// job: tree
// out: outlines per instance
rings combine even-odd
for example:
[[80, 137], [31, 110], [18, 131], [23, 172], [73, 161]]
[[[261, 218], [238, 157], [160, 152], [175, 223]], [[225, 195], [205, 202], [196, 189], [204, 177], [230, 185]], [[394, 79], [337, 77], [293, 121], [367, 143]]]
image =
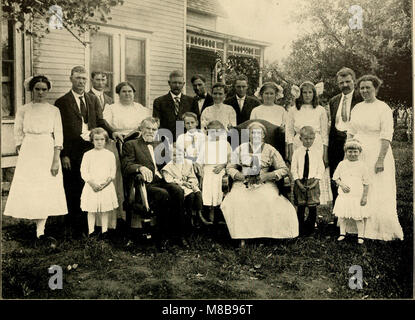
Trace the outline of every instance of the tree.
[[[364, 74], [370, 73], [375, 74], [383, 80], [384, 84], [380, 91], [380, 98], [388, 101], [410, 103], [412, 102], [411, 47], [411, 2], [407, 0], [386, 0], [382, 1], [364, 0], [329, 0], [322, 2], [303, 0], [298, 11], [297, 19], [310, 22], [313, 27], [308, 33], [294, 42], [291, 56], [282, 62], [284, 71], [290, 78], [296, 79], [297, 84], [305, 80], [309, 80], [315, 82], [324, 81], [327, 95], [334, 96], [338, 91], [335, 81], [335, 74], [343, 66], [351, 67], [358, 77]], [[362, 24], [360, 29], [354, 22], [359, 15], [358, 11], [350, 12], [351, 5], [358, 5], [361, 9]], [[353, 29], [353, 25], [358, 27]]]
[[256, 90], [259, 84], [259, 73], [260, 69], [258, 60], [252, 57], [240, 56], [232, 55], [228, 57], [225, 64], [220, 54], [217, 54], [217, 58], [216, 61], [221, 63], [221, 70], [219, 73], [219, 79], [215, 79], [218, 81], [222, 81], [226, 83], [228, 89], [227, 96], [233, 96], [235, 93], [233, 85], [237, 76], [241, 74], [247, 76], [248, 80], [248, 95], [252, 95]]
[[35, 37], [42, 37], [49, 32], [49, 24], [51, 17], [55, 15], [50, 8], [57, 5], [62, 9], [62, 16], [57, 18], [67, 29], [74, 30], [80, 35], [91, 30], [97, 30], [98, 26], [90, 23], [92, 19], [97, 19], [102, 22], [106, 23], [111, 17], [109, 16], [112, 7], [123, 4], [124, 0], [29, 0], [3, 0], [3, 14], [4, 18], [9, 19], [17, 23], [19, 29], [29, 35]]

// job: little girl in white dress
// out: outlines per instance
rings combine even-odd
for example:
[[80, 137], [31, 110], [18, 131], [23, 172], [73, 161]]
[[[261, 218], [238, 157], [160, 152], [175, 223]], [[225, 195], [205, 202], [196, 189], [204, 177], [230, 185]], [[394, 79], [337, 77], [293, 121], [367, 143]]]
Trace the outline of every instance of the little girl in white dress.
[[110, 140], [107, 133], [103, 128], [94, 128], [90, 134], [90, 138], [94, 145], [94, 149], [89, 151], [84, 154], [81, 165], [81, 174], [82, 178], [85, 182], [81, 197], [81, 209], [88, 212], [88, 224], [89, 234], [94, 232], [95, 223], [97, 214], [101, 216], [102, 226], [102, 235], [108, 230], [108, 218], [110, 213], [119, 206], [113, 180], [114, 182], [116, 171], [116, 166], [115, 157], [113, 153], [105, 148], [105, 144]]
[[214, 209], [220, 205], [223, 199], [222, 184], [222, 179], [226, 171], [226, 165], [230, 159], [231, 151], [231, 147], [228, 141], [225, 129], [222, 123], [216, 119], [207, 124], [208, 136], [203, 148], [200, 153], [197, 162], [202, 165], [203, 171], [202, 193], [203, 205], [210, 207], [210, 213], [209, 218], [213, 224], [214, 214]]
[[338, 194], [333, 210], [334, 214], [339, 218], [338, 223], [340, 227], [340, 234], [338, 241], [344, 240], [346, 233], [356, 233], [357, 228], [358, 240], [358, 244], [363, 244], [364, 225], [365, 221], [369, 216], [366, 208], [369, 185], [368, 179], [368, 171], [364, 162], [359, 159], [362, 148], [359, 141], [353, 139], [347, 141], [344, 147], [346, 159], [340, 162], [333, 175], [333, 178], [339, 187]]

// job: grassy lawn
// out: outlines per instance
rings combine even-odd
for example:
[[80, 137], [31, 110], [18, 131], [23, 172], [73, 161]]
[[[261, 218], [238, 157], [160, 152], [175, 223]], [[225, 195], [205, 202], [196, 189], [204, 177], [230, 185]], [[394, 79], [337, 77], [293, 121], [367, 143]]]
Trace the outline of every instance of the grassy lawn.
[[[191, 249], [172, 247], [168, 252], [158, 253], [151, 243], [132, 243], [120, 234], [113, 240], [86, 239], [70, 241], [59, 240], [56, 247], [36, 246], [33, 240], [35, 233], [34, 224], [3, 216], [2, 249], [2, 298], [81, 299], [365, 299], [412, 298], [413, 248], [413, 163], [412, 144], [394, 142], [393, 147], [396, 163], [398, 192], [397, 190], [399, 219], [404, 231], [405, 241], [382, 242], [366, 240], [364, 246], [358, 246], [353, 237], [340, 244], [335, 241], [337, 234], [330, 222], [332, 218], [329, 207], [323, 206], [319, 208], [319, 226], [313, 237], [288, 240], [257, 240], [248, 242], [247, 248], [238, 248], [228, 237], [226, 227], [203, 231], [193, 235]], [[48, 268], [52, 265], [63, 266], [63, 290], [51, 290], [48, 286], [49, 277]], [[349, 288], [349, 268], [353, 265], [361, 265], [363, 272], [363, 290], [353, 290]], [[75, 264], [76, 268], [68, 270], [67, 266]], [[53, 228], [54, 224], [47, 224], [47, 230]]]

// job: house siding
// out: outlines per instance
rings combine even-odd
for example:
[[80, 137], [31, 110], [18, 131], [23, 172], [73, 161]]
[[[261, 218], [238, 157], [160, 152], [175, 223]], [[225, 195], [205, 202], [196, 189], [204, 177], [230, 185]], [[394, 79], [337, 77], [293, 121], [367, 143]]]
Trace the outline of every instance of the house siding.
[[187, 10], [187, 25], [193, 26], [210, 30], [215, 31], [216, 31], [216, 25], [217, 17], [210, 15], [203, 14], [199, 13], [189, 10]]
[[[128, 29], [146, 33], [149, 48], [147, 77], [149, 88], [148, 107], [152, 108], [152, 104], [155, 98], [166, 93], [169, 89], [167, 81], [169, 73], [176, 69], [185, 71], [185, 20], [185, 0], [164, 0], [160, 1], [144, 0], [126, 0], [123, 5], [112, 9], [111, 14], [112, 19], [107, 22], [110, 27], [119, 30]], [[88, 47], [86, 48], [66, 30], [52, 30], [44, 39], [35, 42], [33, 50], [33, 69], [35, 74], [44, 74], [51, 78], [53, 89], [48, 97], [51, 103], [68, 91], [71, 85], [69, 79], [71, 68], [76, 65], [89, 65]], [[88, 37], [81, 37], [83, 41]]]

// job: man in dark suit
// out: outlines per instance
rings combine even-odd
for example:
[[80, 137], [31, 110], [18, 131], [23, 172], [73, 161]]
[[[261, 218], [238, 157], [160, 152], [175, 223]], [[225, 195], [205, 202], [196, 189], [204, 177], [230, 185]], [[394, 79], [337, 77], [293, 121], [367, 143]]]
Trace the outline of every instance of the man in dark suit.
[[80, 173], [80, 167], [83, 155], [87, 151], [93, 148], [93, 144], [89, 140], [89, 131], [94, 128], [101, 127], [108, 131], [109, 135], [113, 133], [102, 116], [102, 110], [98, 98], [90, 94], [85, 92], [85, 86], [87, 79], [87, 73], [84, 67], [79, 66], [72, 68], [70, 79], [73, 88], [63, 96], [56, 100], [55, 105], [59, 108], [62, 120], [64, 141], [61, 157], [63, 172], [64, 185], [68, 209], [68, 214], [65, 220], [67, 236], [75, 230], [75, 236], [80, 235], [85, 231], [87, 226], [86, 219], [86, 215], [82, 214], [80, 206], [80, 198], [84, 184], [83, 180]]
[[179, 245], [188, 246], [187, 241], [184, 236], [185, 229], [184, 206], [184, 191], [178, 184], [166, 182], [159, 171], [166, 162], [162, 156], [163, 145], [154, 140], [158, 125], [158, 119], [150, 117], [143, 120], [140, 126], [141, 135], [136, 139], [128, 141], [124, 144], [123, 149], [122, 167], [124, 177], [131, 178], [138, 174], [142, 175], [145, 182], [150, 206], [158, 216], [158, 234], [156, 238], [158, 244], [162, 249], [166, 247], [166, 239], [170, 237], [177, 241]]
[[[166, 129], [170, 131], [172, 135], [173, 141], [176, 141], [176, 121], [182, 121], [182, 115], [186, 112], [193, 112], [198, 115], [198, 109], [192, 105], [193, 99], [190, 97], [185, 95], [181, 92], [185, 83], [183, 73], [180, 71], [174, 71], [170, 73], [168, 82], [170, 87], [170, 91], [166, 95], [156, 98], [153, 103], [153, 117], [160, 119], [160, 129]], [[184, 133], [184, 125], [183, 127], [183, 131], [178, 133], [178, 135]]]
[[92, 86], [90, 91], [89, 92], [90, 94], [94, 94], [98, 99], [100, 102], [101, 108], [103, 112], [104, 110], [106, 105], [109, 105], [113, 103], [113, 99], [104, 92], [107, 86], [107, 75], [103, 72], [98, 71], [95, 71], [91, 72], [91, 82]]
[[193, 89], [196, 95], [193, 99], [193, 108], [198, 110], [198, 114], [197, 112], [198, 117], [199, 125], [200, 123], [200, 117], [205, 108], [209, 106], [212, 106], [214, 103], [212, 96], [207, 92], [206, 85], [206, 81], [204, 77], [202, 75], [196, 74], [191, 78], [191, 82], [193, 87]]
[[231, 105], [234, 109], [237, 115], [237, 125], [238, 125], [250, 119], [251, 111], [256, 107], [261, 104], [259, 100], [255, 97], [247, 96], [248, 84], [248, 78], [244, 75], [239, 75], [235, 80], [234, 86], [236, 93], [236, 95], [225, 100], [223, 104]]
[[[338, 87], [342, 92], [332, 98], [329, 102], [331, 123], [329, 137], [328, 156], [331, 178], [340, 161], [344, 160], [344, 146], [347, 136], [347, 131], [350, 121], [351, 110], [353, 109], [356, 104], [362, 101], [360, 94], [355, 89], [356, 76], [353, 70], [349, 68], [344, 67], [336, 73]], [[338, 193], [336, 184], [331, 179], [331, 184], [334, 202], [336, 200]]]

